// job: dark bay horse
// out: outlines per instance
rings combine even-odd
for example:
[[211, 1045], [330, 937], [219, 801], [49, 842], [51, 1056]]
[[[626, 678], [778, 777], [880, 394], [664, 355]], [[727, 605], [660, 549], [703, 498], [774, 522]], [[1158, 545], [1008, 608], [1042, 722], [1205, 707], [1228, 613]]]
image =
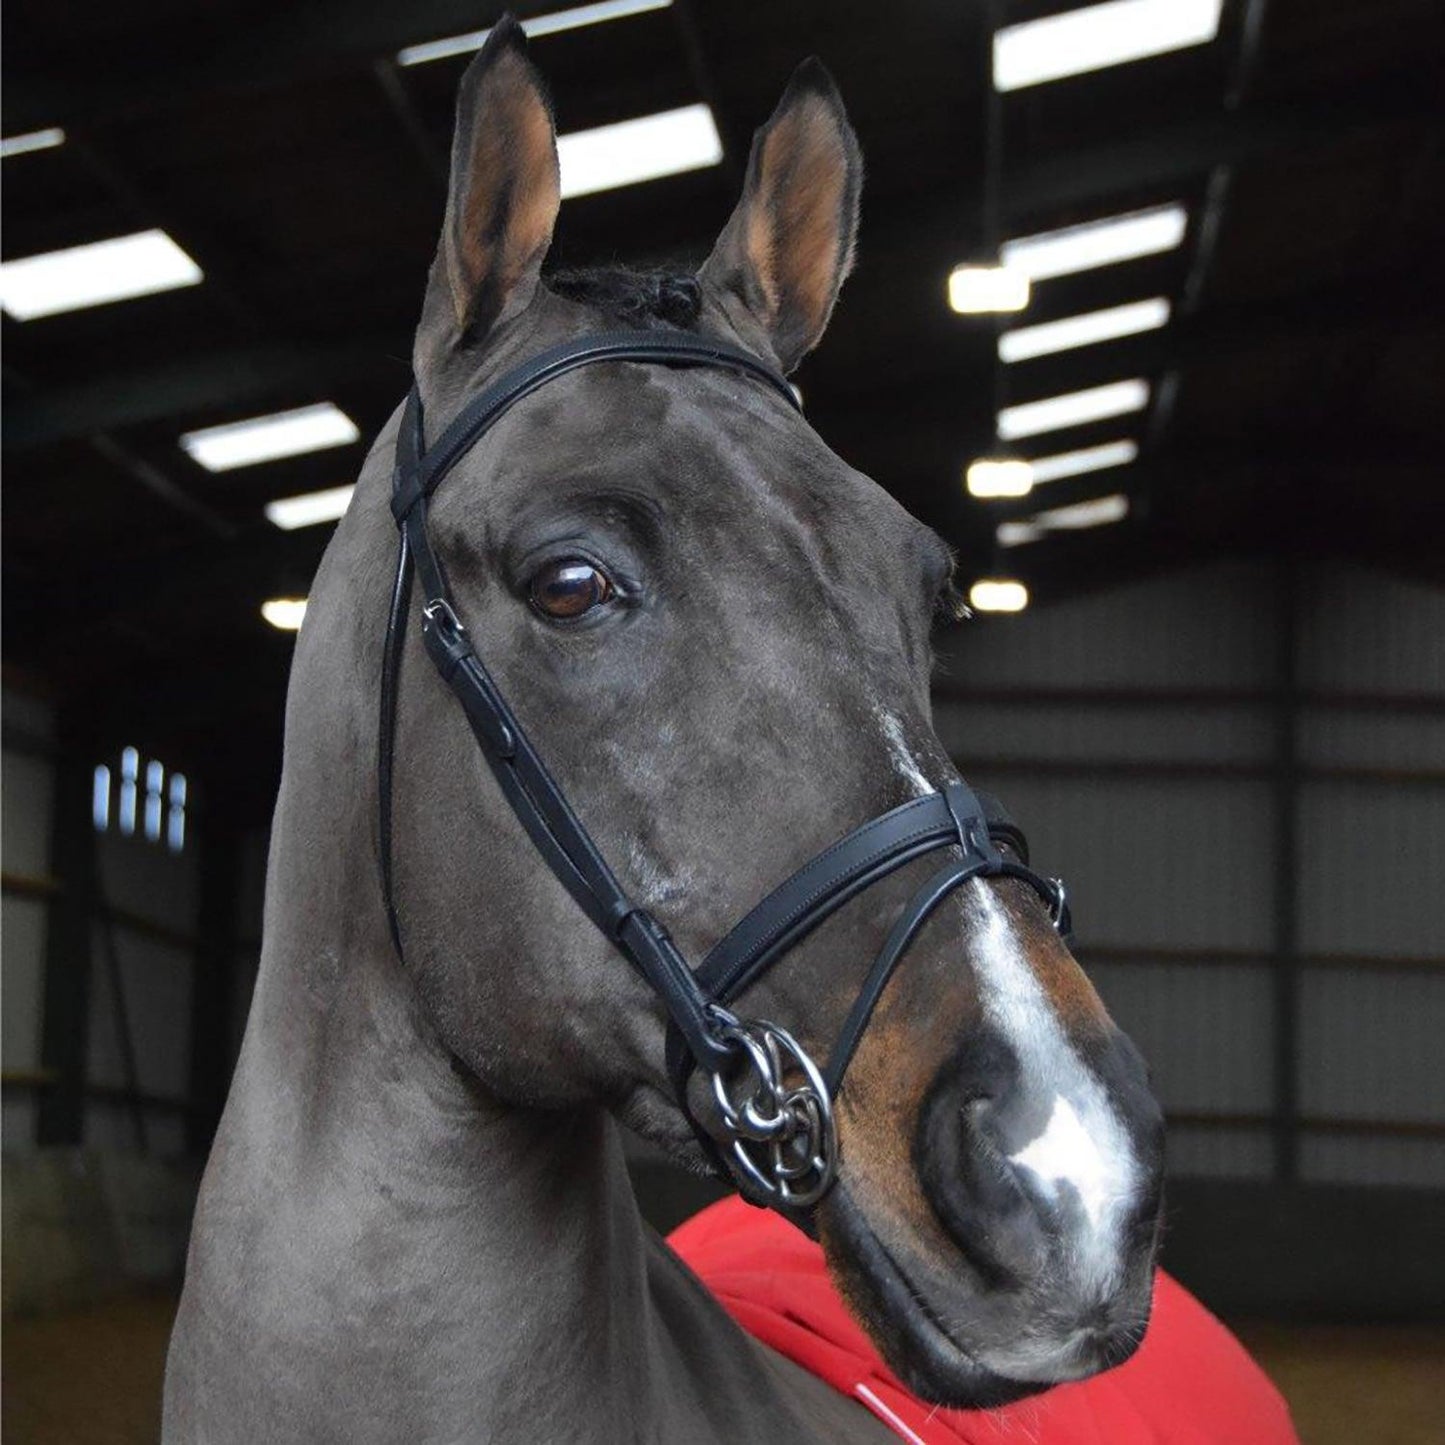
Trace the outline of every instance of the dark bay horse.
[[[461, 711], [407, 631], [396, 725], [393, 856], [406, 962], [394, 951], [377, 878], [377, 693], [395, 527], [388, 503], [397, 419], [379, 437], [316, 579], [295, 656], [268, 876], [263, 960], [241, 1057], [198, 1205], [184, 1294], [170, 1350], [164, 1424], [166, 1441], [863, 1441], [893, 1438], [862, 1408], [744, 1336], [639, 1217], [621, 1155], [619, 1120], [695, 1168], [703, 1157], [668, 1082], [660, 1000], [591, 926], [538, 857], [480, 760]], [[930, 622], [950, 583], [948, 550], [873, 483], [833, 455], [783, 397], [730, 371], [614, 362], [565, 375], [515, 406], [460, 463], [430, 514], [434, 541], [485, 661], [617, 873], [695, 959], [777, 881], [859, 822], [957, 778], [929, 720]], [[883, 996], [837, 1102], [841, 1170], [813, 1219], [839, 1289], [894, 1369], [924, 1398], [985, 1406], [1097, 1372], [1132, 1352], [1147, 1321], [1160, 1200], [1161, 1124], [1141, 1064], [1025, 885], [993, 877], [968, 881], [934, 914]], [[415, 369], [431, 435], [500, 372], [562, 340], [617, 324], [722, 337], [786, 373], [818, 342], [852, 257], [862, 167], [833, 83], [815, 62], [802, 67], [754, 144], [741, 201], [696, 277], [541, 276], [560, 202], [554, 122], [516, 25], [501, 24], [462, 81], [446, 215], [415, 344]], [[844, 907], [749, 990], [748, 1006], [819, 1049], [835, 1035], [893, 915], [929, 864], [913, 863]]]

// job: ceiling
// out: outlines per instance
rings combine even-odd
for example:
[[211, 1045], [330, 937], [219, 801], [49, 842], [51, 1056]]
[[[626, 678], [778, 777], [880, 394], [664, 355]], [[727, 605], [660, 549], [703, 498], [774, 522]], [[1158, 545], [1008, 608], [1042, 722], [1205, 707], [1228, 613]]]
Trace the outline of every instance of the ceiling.
[[[702, 100], [712, 105], [727, 155], [722, 166], [565, 202], [555, 255], [561, 261], [700, 259], [733, 205], [752, 129], [766, 118], [799, 58], [817, 52], [838, 78], [867, 159], [860, 261], [824, 345], [798, 375], [817, 430], [954, 543], [965, 577], [1007, 571], [1044, 601], [1194, 559], [1242, 552], [1351, 557], [1438, 577], [1445, 309], [1445, 132], [1436, 66], [1445, 44], [1445, 10], [1434, 0], [1226, 0], [1219, 38], [1206, 46], [997, 96], [989, 80], [990, 29], [1072, 6], [1058, 3], [677, 0], [670, 8], [534, 40], [564, 133]], [[466, 57], [401, 68], [400, 48], [488, 24], [501, 6], [441, 0], [405, 4], [9, 0], [2, 132], [64, 127], [64, 145], [3, 160], [6, 259], [162, 227], [203, 267], [202, 285], [23, 323], [4, 317], [5, 657], [12, 674], [109, 716], [145, 715], [182, 752], [218, 727], [248, 766], [273, 768], [290, 639], [259, 620], [264, 597], [304, 591], [330, 528], [281, 532], [263, 518], [266, 501], [353, 480], [368, 441], [407, 387], [410, 336], [440, 217], [452, 96]], [[1029, 323], [1163, 294], [1174, 308], [1164, 329], [1003, 367], [996, 358], [996, 320], [954, 315], [944, 301], [949, 269], [1013, 237], [1175, 200], [1189, 207], [1184, 244], [1165, 254], [1035, 284]], [[979, 503], [962, 490], [963, 466], [992, 447], [995, 408], [1137, 375], [1152, 383], [1147, 413], [1030, 440], [1033, 455], [1133, 435], [1142, 451], [1134, 465], [1049, 484], [1048, 507], [1123, 490], [1131, 510], [1125, 521], [997, 551], [995, 524], [1039, 510], [1041, 500]], [[360, 443], [220, 474], [203, 471], [177, 444], [192, 429], [329, 399], [358, 423]], [[554, 1], [513, 7], [524, 17], [564, 8]]]

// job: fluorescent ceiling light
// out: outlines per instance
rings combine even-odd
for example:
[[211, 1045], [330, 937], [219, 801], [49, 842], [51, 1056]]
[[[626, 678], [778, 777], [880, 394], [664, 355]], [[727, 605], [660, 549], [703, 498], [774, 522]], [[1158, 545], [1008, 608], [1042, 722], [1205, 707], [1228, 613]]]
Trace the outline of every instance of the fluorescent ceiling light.
[[303, 622], [307, 606], [307, 598], [275, 598], [264, 602], [261, 607], [262, 618], [276, 628], [285, 631], [298, 631]]
[[282, 530], [292, 530], [318, 524], [336, 521], [344, 514], [354, 491], [354, 485], [347, 485], [276, 500], [265, 505], [266, 518]]
[[969, 606], [978, 611], [1007, 612], [1017, 612], [1026, 608], [1029, 598], [1028, 590], [1020, 581], [1009, 579], [980, 579], [972, 585], [969, 595]]
[[961, 314], [1016, 312], [1027, 308], [1030, 296], [1030, 282], [1026, 273], [1004, 266], [958, 266], [950, 273], [948, 284], [949, 304], [954, 311]]
[[1044, 511], [1019, 521], [1002, 523], [996, 530], [998, 544], [1006, 548], [1036, 541], [1050, 532], [1066, 530], [1081, 530], [1122, 520], [1129, 512], [1128, 496], [1119, 493]]
[[1139, 447], [1133, 440], [1124, 439], [1117, 441], [1030, 460], [1030, 466], [1035, 484], [1042, 484], [1115, 466], [1132, 463], [1138, 456]]
[[1012, 363], [1157, 329], [1165, 325], [1170, 317], [1170, 302], [1160, 297], [1081, 314], [1058, 320], [1009, 330], [998, 337], [998, 356], [1004, 363]]
[[1182, 244], [1187, 224], [1187, 209], [1179, 203], [1170, 203], [1130, 213], [1009, 240], [999, 250], [1004, 265], [1021, 271], [1034, 281], [1065, 275], [1171, 250]]
[[1107, 384], [1028, 403], [1006, 407], [997, 414], [997, 434], [1006, 441], [1087, 423], [1142, 410], [1147, 406], [1150, 393], [1149, 384], [1139, 378]]
[[163, 231], [153, 230], [6, 262], [0, 265], [0, 306], [16, 320], [23, 321], [196, 284], [204, 278], [197, 264]]
[[978, 459], [968, 466], [966, 476], [967, 491], [973, 496], [982, 499], [1025, 496], [1031, 491], [1034, 481], [1033, 468], [1029, 462], [1015, 459]]
[[41, 150], [57, 147], [65, 142], [65, 131], [57, 126], [32, 132], [0, 139], [0, 159], [7, 158]]
[[722, 161], [723, 150], [710, 107], [701, 103], [557, 137], [561, 177], [561, 195], [565, 199], [715, 165]]
[[1210, 42], [1217, 36], [1222, 0], [1113, 0], [1105, 3], [1072, 10], [1001, 28], [993, 36], [993, 73], [996, 90], [1006, 92]]
[[[600, 3], [587, 4], [521, 21], [522, 29], [529, 39], [669, 7], [673, 0], [600, 0]], [[397, 54], [398, 64], [410, 66], [472, 52], [481, 48], [491, 30], [484, 29], [405, 48]]]
[[333, 404], [328, 402], [188, 433], [180, 437], [180, 445], [198, 463], [209, 471], [220, 472], [288, 456], [349, 444], [360, 437], [355, 424]]

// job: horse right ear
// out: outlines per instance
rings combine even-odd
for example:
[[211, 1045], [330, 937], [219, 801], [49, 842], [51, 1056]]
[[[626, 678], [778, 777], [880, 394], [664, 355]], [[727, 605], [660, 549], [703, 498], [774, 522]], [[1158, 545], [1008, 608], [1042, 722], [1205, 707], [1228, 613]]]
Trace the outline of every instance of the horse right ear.
[[742, 197], [699, 276], [731, 308], [740, 305], [763, 334], [785, 374], [820, 340], [841, 286], [852, 267], [862, 178], [862, 158], [836, 87], [826, 69], [815, 58], [798, 67], [772, 118], [754, 137]]
[[498, 23], [462, 78], [458, 98], [448, 194], [441, 237], [431, 271], [412, 359], [418, 377], [438, 370], [459, 347], [483, 337], [500, 322], [522, 311], [534, 295], [560, 206], [560, 184], [554, 122], [541, 79], [527, 57], [524, 34], [510, 14]]

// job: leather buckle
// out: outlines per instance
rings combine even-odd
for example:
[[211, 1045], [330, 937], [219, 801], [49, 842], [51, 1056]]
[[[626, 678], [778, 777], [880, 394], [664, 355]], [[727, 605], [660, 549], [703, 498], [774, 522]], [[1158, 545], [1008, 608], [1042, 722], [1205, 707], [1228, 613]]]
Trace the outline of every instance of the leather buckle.
[[458, 639], [465, 635], [466, 629], [457, 616], [447, 599], [439, 597], [427, 601], [422, 608], [424, 618], [441, 632], [443, 622], [452, 639]]

